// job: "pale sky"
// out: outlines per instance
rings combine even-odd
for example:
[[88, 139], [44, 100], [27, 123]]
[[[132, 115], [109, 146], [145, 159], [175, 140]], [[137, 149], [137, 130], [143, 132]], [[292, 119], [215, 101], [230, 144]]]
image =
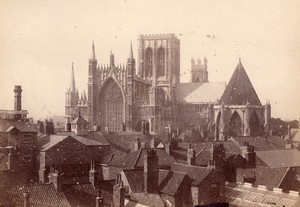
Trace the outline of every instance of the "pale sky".
[[14, 85], [22, 85], [22, 108], [29, 110], [29, 115], [36, 119], [48, 117], [54, 115], [64, 115], [65, 92], [70, 83], [71, 66], [74, 61], [76, 85], [80, 92], [87, 89], [87, 80], [88, 62], [91, 52], [92, 41], [94, 41], [98, 63], [108, 63], [110, 49], [115, 55], [116, 63], [125, 63], [129, 52], [130, 41], [133, 42], [134, 55], [136, 58], [137, 35], [145, 34], [175, 33], [181, 42], [181, 82], [189, 81], [190, 58], [207, 56], [208, 60], [209, 82], [224, 81], [228, 82], [237, 64], [239, 56], [263, 105], [266, 100], [270, 100], [272, 105], [272, 116], [284, 119], [298, 119], [300, 115], [300, 1], [290, 0], [251, 0], [232, 0], [228, 1], [196, 0], [174, 0], [170, 1], [154, 0], [148, 1], [144, 0], [106, 1], [102, 0], [90, 1], [64, 1], [0, 0], [0, 109], [13, 109]]

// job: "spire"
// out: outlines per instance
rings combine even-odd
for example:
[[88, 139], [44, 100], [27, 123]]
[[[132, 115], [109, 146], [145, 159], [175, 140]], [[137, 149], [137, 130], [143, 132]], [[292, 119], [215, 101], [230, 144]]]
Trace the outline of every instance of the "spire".
[[95, 55], [94, 42], [93, 40], [92, 47], [91, 60], [95, 60], [96, 59]]
[[76, 88], [75, 90], [75, 81], [74, 70], [74, 66], [72, 61], [72, 68], [71, 75], [70, 90], [73, 92], [75, 92]]
[[114, 60], [114, 53], [113, 55], [112, 51], [110, 51], [110, 67], [115, 67]]
[[129, 57], [130, 59], [134, 59], [133, 55], [132, 42], [130, 42], [130, 50]]

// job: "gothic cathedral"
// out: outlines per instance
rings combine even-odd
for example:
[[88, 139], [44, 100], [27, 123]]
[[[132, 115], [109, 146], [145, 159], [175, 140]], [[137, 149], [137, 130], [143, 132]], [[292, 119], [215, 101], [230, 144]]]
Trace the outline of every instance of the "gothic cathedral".
[[160, 35], [139, 35], [138, 40], [138, 58], [137, 65], [133, 55], [133, 50], [131, 44], [126, 65], [115, 64], [113, 52], [110, 56], [110, 64], [106, 66], [98, 64], [95, 53], [95, 48], [93, 43], [91, 56], [89, 60], [88, 75], [88, 93], [83, 92], [80, 97], [75, 85], [74, 69], [72, 63], [71, 84], [66, 93], [65, 115], [66, 131], [70, 122], [79, 115], [88, 120], [90, 130], [112, 131], [116, 132], [127, 131], [140, 131], [146, 127], [149, 133], [156, 135], [163, 135], [172, 131], [183, 131], [187, 129], [195, 129], [207, 136], [211, 136], [218, 140], [225, 140], [231, 136], [243, 136], [258, 135], [267, 130], [270, 117], [270, 104], [262, 106], [248, 77], [241, 63], [239, 63], [228, 85], [223, 82], [208, 82], [207, 59], [199, 60], [196, 65], [194, 58], [191, 62], [191, 83], [180, 83], [180, 40], [173, 34], [162, 34]]

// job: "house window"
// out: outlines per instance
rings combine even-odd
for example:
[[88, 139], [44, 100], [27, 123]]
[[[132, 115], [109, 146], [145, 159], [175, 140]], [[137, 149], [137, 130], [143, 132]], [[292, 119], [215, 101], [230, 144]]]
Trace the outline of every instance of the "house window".
[[24, 135], [23, 142], [24, 144], [28, 144], [32, 143], [33, 139], [32, 141], [32, 135]]
[[32, 157], [30, 156], [32, 155], [24, 155], [23, 157], [23, 161], [26, 162], [31, 162]]
[[219, 196], [219, 185], [216, 183], [211, 183], [210, 186], [210, 197], [215, 197]]

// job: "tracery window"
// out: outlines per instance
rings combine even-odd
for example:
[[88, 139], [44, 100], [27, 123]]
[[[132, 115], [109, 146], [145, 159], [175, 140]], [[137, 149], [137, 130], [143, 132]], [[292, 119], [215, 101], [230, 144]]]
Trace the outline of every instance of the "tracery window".
[[157, 52], [157, 61], [158, 59], [157, 68], [157, 75], [158, 77], [166, 75], [165, 74], [165, 52], [163, 48], [161, 47], [160, 47]]
[[104, 127], [108, 127], [109, 132], [110, 131], [122, 131], [123, 121], [123, 102], [124, 104], [122, 93], [120, 88], [117, 84], [113, 79], [110, 79], [102, 89], [102, 91], [99, 96], [100, 104], [100, 124]]
[[153, 53], [152, 49], [148, 47], [146, 50], [146, 54], [145, 69], [145, 77], [152, 77], [153, 63]]

